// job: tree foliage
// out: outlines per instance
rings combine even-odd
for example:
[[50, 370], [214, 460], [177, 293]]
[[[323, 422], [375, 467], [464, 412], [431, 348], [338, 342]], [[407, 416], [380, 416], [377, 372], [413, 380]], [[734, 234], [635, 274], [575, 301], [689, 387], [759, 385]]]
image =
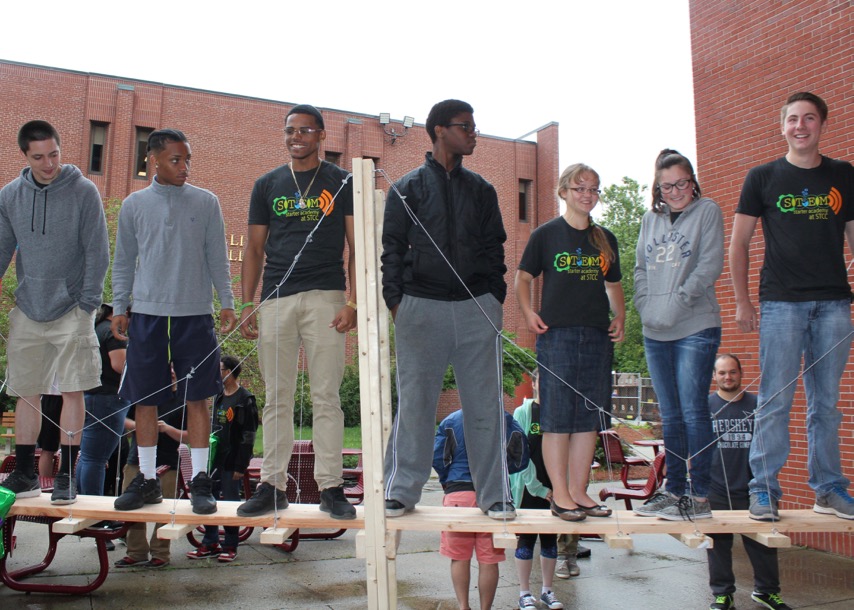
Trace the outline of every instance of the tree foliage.
[[638, 372], [648, 375], [644, 349], [641, 324], [639, 315], [633, 304], [634, 288], [634, 270], [636, 259], [636, 247], [640, 230], [642, 217], [647, 208], [645, 204], [647, 187], [628, 177], [624, 177], [621, 183], [609, 186], [602, 192], [601, 201], [605, 210], [600, 223], [614, 234], [618, 242], [626, 305], [625, 339], [615, 347], [614, 370], [626, 372]]

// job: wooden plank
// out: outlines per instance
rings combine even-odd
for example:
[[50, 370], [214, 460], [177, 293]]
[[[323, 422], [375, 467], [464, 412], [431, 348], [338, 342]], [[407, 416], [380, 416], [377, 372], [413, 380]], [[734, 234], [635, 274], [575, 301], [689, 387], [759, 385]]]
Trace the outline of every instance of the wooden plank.
[[376, 196], [373, 160], [356, 158], [353, 163], [354, 220], [356, 239], [357, 290], [359, 305], [357, 312], [358, 326], [361, 421], [366, 515], [364, 545], [367, 579], [367, 605], [371, 608], [389, 609], [396, 608], [397, 590], [395, 564], [392, 560], [395, 552], [390, 546], [385, 523], [384, 506], [383, 451], [390, 419], [388, 367], [383, 365], [383, 352], [388, 352], [388, 313], [382, 298], [378, 253], [381, 248], [380, 232], [383, 214], [383, 201]]
[[769, 533], [763, 532], [758, 533], [743, 533], [740, 535], [751, 539], [770, 548], [790, 548], [792, 545], [791, 538], [782, 534], [774, 532]]
[[691, 549], [708, 549], [713, 548], [713, 539], [702, 534], [694, 533], [683, 533], [679, 534], [669, 534], [674, 538], [678, 540]]
[[219, 501], [217, 513], [203, 516], [193, 513], [189, 500], [165, 500], [159, 504], [147, 505], [140, 509], [131, 511], [116, 511], [113, 506], [115, 498], [109, 497], [79, 495], [76, 503], [69, 505], [51, 505], [49, 494], [43, 493], [39, 498], [17, 499], [10, 509], [10, 515], [55, 517], [60, 519], [75, 518], [92, 518], [96, 520], [110, 520], [134, 522], [171, 523], [196, 526], [200, 521], [226, 526], [315, 528], [320, 529], [339, 529], [343, 526], [354, 529], [364, 529], [364, 507], [356, 507], [356, 518], [345, 522], [331, 518], [327, 513], [321, 512], [317, 504], [290, 504], [286, 510], [254, 517], [240, 517], [235, 513], [240, 502]]
[[614, 534], [604, 534], [601, 536], [603, 540], [609, 548], [631, 550], [634, 548], [633, 544], [633, 540], [630, 536], [620, 533], [616, 533]]
[[73, 534], [83, 529], [85, 529], [99, 522], [99, 520], [94, 518], [84, 518], [69, 517], [53, 523], [51, 530], [55, 533], [60, 534]]
[[511, 534], [507, 532], [500, 532], [496, 533], [493, 533], [492, 537], [493, 541], [493, 545], [495, 548], [514, 549], [517, 547], [517, 537], [515, 534]]
[[[397, 531], [451, 531], [529, 533], [568, 533], [609, 535], [723, 533], [760, 534], [771, 540], [771, 536], [789, 533], [854, 532], [854, 521], [816, 513], [810, 509], [781, 511], [781, 520], [773, 523], [751, 520], [747, 511], [715, 511], [715, 518], [695, 521], [670, 521], [636, 516], [627, 511], [616, 511], [611, 518], [588, 519], [580, 522], [566, 522], [553, 517], [548, 510], [517, 509], [517, 519], [510, 521], [491, 520], [477, 508], [464, 508], [433, 506], [420, 506], [405, 516], [386, 520], [386, 525], [391, 534]], [[19, 499], [11, 506], [9, 514], [13, 516], [38, 516], [62, 519], [87, 519], [196, 525], [202, 520], [222, 525], [261, 527], [284, 527], [338, 529], [343, 525], [351, 529], [365, 529], [365, 508], [356, 506], [356, 519], [344, 522], [333, 519], [313, 504], [290, 504], [286, 510], [255, 517], [240, 517], [235, 513], [239, 502], [219, 501], [217, 513], [203, 517], [192, 512], [189, 500], [169, 500], [132, 511], [116, 511], [113, 507], [114, 498], [108, 497], [79, 495], [77, 503], [70, 505], [51, 505], [49, 494], [43, 493], [40, 497]]]
[[260, 536], [260, 542], [263, 544], [275, 545], [276, 544], [282, 544], [298, 529], [291, 527], [286, 528], [276, 527], [271, 527], [263, 530]]
[[715, 511], [715, 518], [695, 521], [670, 521], [638, 516], [628, 511], [617, 510], [611, 518], [586, 519], [580, 522], [568, 522], [557, 519], [546, 510], [517, 509], [517, 519], [505, 522], [489, 519], [477, 508], [436, 507], [419, 506], [412, 512], [400, 517], [387, 520], [387, 527], [394, 530], [495, 532], [506, 530], [512, 533], [561, 533], [623, 535], [649, 534], [740, 533], [805, 532], [854, 532], [854, 521], [841, 519], [834, 516], [816, 514], [811, 510], [793, 510], [781, 511], [782, 519], [775, 523], [756, 521], [749, 518], [748, 511]]
[[190, 532], [194, 530], [198, 527], [199, 523], [193, 524], [166, 523], [157, 529], [157, 538], [163, 540], [178, 540], [184, 537]]

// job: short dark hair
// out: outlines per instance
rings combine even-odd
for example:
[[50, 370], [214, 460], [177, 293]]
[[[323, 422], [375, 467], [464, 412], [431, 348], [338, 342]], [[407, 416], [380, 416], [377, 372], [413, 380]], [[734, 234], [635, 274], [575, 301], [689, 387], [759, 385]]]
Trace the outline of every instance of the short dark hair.
[[241, 365], [239, 361], [236, 357], [229, 355], [223, 355], [221, 358], [221, 363], [225, 369], [231, 371], [231, 375], [235, 380], [239, 377], [241, 370]]
[[34, 120], [26, 123], [20, 128], [17, 138], [18, 145], [22, 152], [26, 154], [32, 141], [42, 141], [51, 139], [55, 139], [57, 145], [61, 145], [60, 137], [56, 129], [48, 122], [41, 120]]
[[287, 113], [286, 118], [294, 114], [304, 114], [313, 116], [319, 129], [325, 129], [324, 121], [321, 112], [314, 106], [307, 104], [301, 104], [294, 107]]
[[435, 104], [431, 109], [426, 121], [426, 129], [432, 143], [435, 143], [437, 139], [435, 128], [438, 126], [447, 126], [455, 116], [461, 113], [473, 113], [474, 111], [472, 106], [466, 102], [454, 99], [448, 99]]
[[818, 111], [822, 123], [826, 122], [828, 115], [828, 105], [822, 98], [815, 94], [810, 92], [798, 92], [789, 96], [785, 104], [781, 109], [781, 121], [785, 121], [789, 106], [794, 103], [800, 101], [806, 101], [812, 103]]
[[742, 370], [742, 366], [739, 358], [735, 355], [731, 353], [720, 353], [716, 358], [714, 364], [716, 369], [716, 364], [719, 360], [728, 358], [732, 359], [736, 362], [739, 372], [743, 371]]
[[188, 142], [188, 139], [184, 133], [177, 129], [165, 128], [151, 133], [148, 138], [147, 150], [147, 154], [158, 154], [163, 151], [168, 143]]

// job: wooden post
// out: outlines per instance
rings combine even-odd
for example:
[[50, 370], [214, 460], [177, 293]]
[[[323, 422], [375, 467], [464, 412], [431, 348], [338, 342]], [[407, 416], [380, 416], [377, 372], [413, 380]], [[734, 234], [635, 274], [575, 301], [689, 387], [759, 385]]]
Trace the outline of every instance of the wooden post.
[[384, 509], [384, 493], [383, 458], [391, 423], [389, 333], [388, 311], [382, 298], [380, 274], [381, 235], [384, 204], [383, 192], [375, 190], [374, 161], [355, 158], [352, 163], [353, 175], [355, 243], [358, 308], [358, 339], [363, 460], [365, 495], [365, 533], [363, 550], [366, 562], [368, 608], [382, 610], [396, 609], [397, 589], [393, 541], [387, 534]]

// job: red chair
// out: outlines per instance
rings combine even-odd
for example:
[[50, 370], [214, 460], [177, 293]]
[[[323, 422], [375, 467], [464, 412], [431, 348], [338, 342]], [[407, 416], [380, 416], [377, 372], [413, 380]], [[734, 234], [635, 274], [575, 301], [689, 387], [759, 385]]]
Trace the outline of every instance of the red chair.
[[642, 456], [626, 455], [624, 451], [622, 441], [618, 433], [612, 429], [608, 429], [599, 432], [599, 438], [604, 450], [606, 462], [610, 471], [620, 467], [620, 477], [624, 487], [628, 489], [640, 489], [644, 487], [642, 484], [629, 483], [629, 475], [632, 466], [650, 466], [650, 461]]
[[665, 454], [662, 452], [656, 455], [650, 468], [648, 477], [646, 483], [639, 489], [612, 487], [606, 487], [600, 490], [599, 494], [600, 502], [612, 496], [617, 500], [624, 500], [627, 510], [632, 510], [632, 500], [647, 500], [662, 486], [665, 476]]

